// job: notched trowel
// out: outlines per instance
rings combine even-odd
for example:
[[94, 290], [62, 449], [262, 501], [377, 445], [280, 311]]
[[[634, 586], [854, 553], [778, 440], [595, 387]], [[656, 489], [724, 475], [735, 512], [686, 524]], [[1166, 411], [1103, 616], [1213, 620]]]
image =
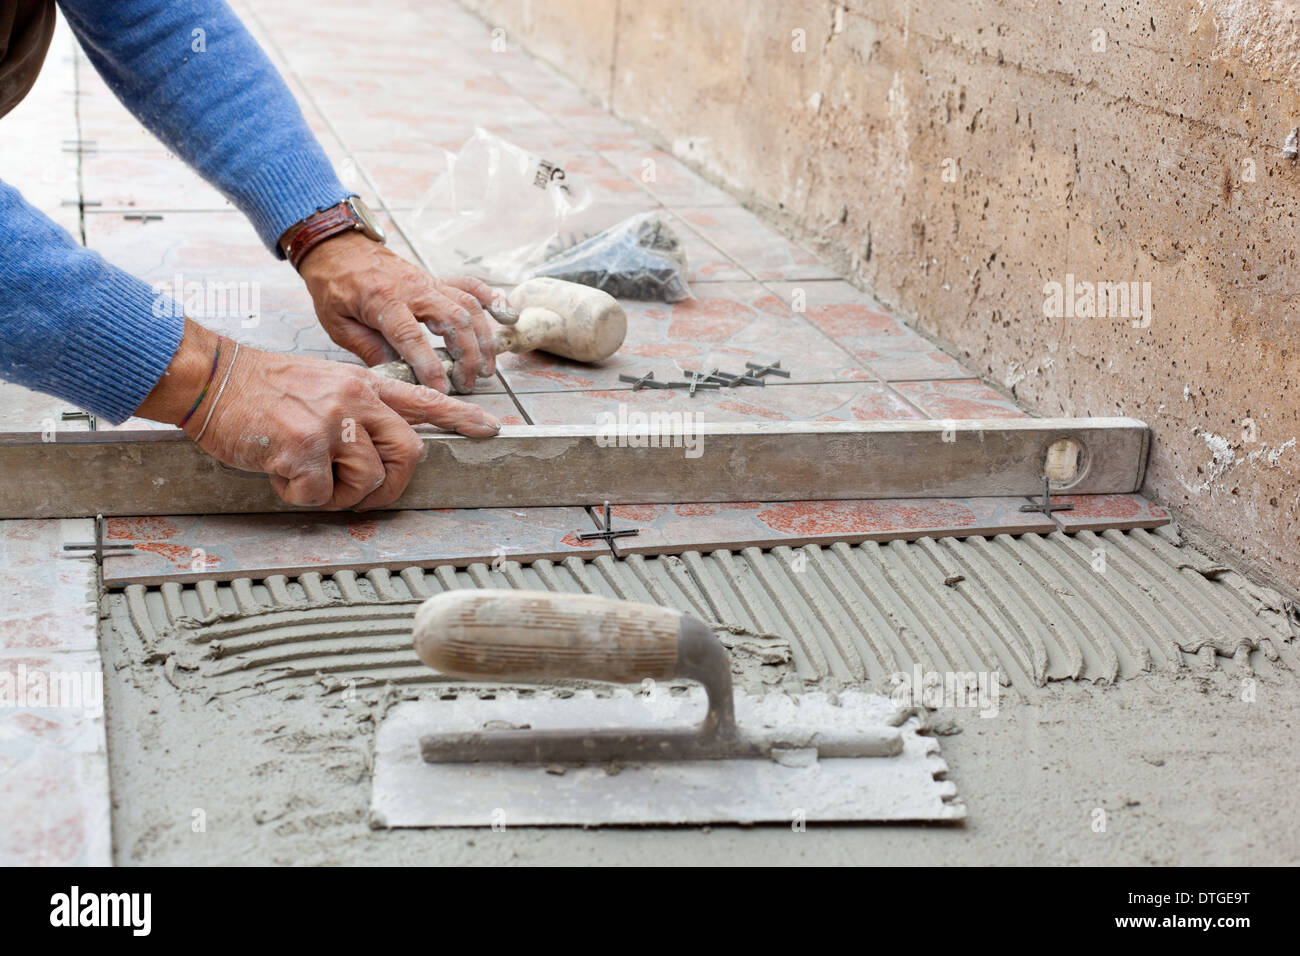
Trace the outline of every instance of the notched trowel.
[[[770, 693], [758, 698], [733, 690], [729, 653], [706, 624], [674, 610], [595, 596], [507, 590], [450, 591], [425, 601], [415, 616], [414, 645], [420, 660], [447, 676], [483, 683], [515, 685], [578, 680], [642, 685], [653, 680], [648, 696], [621, 690], [598, 697], [592, 690], [576, 690], [566, 697], [489, 692], [459, 694], [456, 700], [424, 700], [396, 706], [380, 728], [371, 815], [378, 826], [695, 823], [819, 820], [949, 819], [963, 815], [952, 784], [934, 778], [945, 769], [932, 738], [917, 736], [914, 720], [899, 724], [895, 702], [883, 696], [851, 691], [836, 695]], [[656, 683], [682, 678], [699, 682], [704, 690], [673, 695]]]
[[413, 643], [422, 662], [449, 676], [477, 680], [532, 683], [558, 679], [577, 679], [630, 684], [685, 678], [702, 683], [708, 699], [704, 720], [691, 729], [576, 727], [568, 730], [504, 729], [423, 736], [420, 741], [423, 758], [430, 763], [517, 763], [554, 764], [780, 757], [788, 751], [815, 750], [818, 757], [856, 758], [897, 756], [903, 748], [899, 730], [887, 726], [845, 730], [798, 727], [738, 728], [728, 652], [710, 629], [691, 616], [662, 607], [584, 595], [565, 595], [543, 592], [482, 590], [448, 592], [424, 602], [416, 617]]

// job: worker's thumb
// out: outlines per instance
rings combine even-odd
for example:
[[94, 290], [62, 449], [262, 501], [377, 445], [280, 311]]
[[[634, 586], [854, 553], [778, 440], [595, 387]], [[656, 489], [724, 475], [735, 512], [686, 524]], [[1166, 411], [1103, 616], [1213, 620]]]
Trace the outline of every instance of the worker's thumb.
[[499, 421], [480, 407], [451, 397], [433, 389], [376, 376], [378, 393], [381, 400], [411, 424], [429, 424], [468, 436], [478, 438], [495, 436], [501, 430]]

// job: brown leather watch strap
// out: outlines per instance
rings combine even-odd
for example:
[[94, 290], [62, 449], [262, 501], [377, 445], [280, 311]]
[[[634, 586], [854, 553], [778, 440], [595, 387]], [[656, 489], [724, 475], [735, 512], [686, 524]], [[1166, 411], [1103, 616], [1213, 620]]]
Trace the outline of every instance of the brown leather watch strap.
[[310, 250], [325, 240], [343, 232], [360, 229], [362, 225], [348, 203], [344, 201], [335, 206], [313, 214], [292, 227], [282, 239], [282, 247], [287, 259], [295, 269]]

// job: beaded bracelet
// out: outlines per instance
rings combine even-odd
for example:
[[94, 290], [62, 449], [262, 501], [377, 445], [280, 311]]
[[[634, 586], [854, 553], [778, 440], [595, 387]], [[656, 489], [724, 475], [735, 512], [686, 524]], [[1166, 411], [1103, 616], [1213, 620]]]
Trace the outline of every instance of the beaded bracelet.
[[215, 377], [218, 366], [223, 336], [218, 336], [216, 352], [208, 380], [194, 405], [182, 420], [179, 427], [183, 428], [202, 402]]

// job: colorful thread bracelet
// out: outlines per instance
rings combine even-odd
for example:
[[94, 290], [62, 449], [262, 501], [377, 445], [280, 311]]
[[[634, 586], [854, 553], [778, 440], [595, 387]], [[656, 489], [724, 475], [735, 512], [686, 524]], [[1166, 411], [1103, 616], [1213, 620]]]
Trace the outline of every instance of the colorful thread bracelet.
[[182, 420], [179, 427], [183, 428], [192, 416], [202, 402], [215, 378], [215, 376], [218, 366], [223, 337], [218, 335], [217, 346], [211, 371], [208, 380], [194, 405]]
[[237, 361], [240, 347], [240, 343], [236, 340], [232, 357], [219, 388], [218, 389], [203, 425], [194, 439], [196, 443], [201, 440], [211, 420]]

